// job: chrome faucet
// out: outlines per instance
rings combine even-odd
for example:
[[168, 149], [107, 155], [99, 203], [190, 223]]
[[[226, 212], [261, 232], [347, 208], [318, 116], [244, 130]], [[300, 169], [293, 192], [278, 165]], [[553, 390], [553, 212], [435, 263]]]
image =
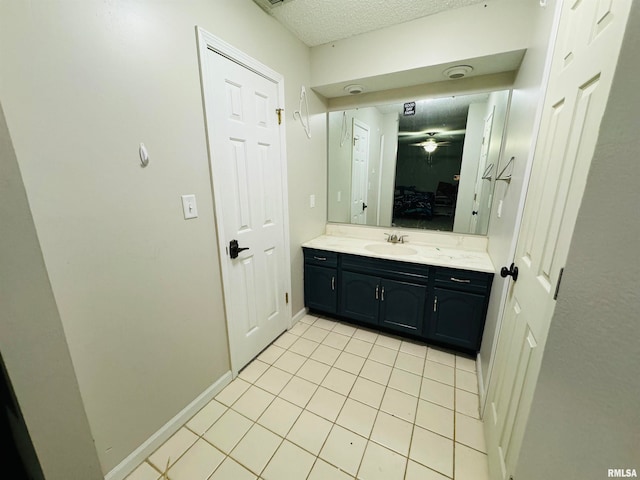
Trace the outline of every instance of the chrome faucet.
[[384, 233], [387, 237], [387, 242], [394, 243], [404, 243], [404, 238], [408, 236], [407, 235], [403, 235], [399, 236], [395, 233]]

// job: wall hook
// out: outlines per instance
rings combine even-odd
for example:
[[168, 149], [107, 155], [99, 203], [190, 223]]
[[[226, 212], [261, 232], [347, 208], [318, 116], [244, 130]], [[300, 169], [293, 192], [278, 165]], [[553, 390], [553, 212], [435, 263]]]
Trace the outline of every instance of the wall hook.
[[144, 144], [145, 143], [140, 143], [139, 150], [139, 154], [141, 163], [141, 167], [144, 168], [148, 166], [149, 162], [149, 157], [148, 152]]
[[[299, 109], [295, 111], [293, 115], [294, 119], [299, 119], [302, 125], [306, 135], [309, 139], [311, 138], [310, 123], [310, 118], [307, 95], [305, 87], [301, 86], [300, 98]], [[303, 105], [305, 110], [305, 116], [302, 115]]]
[[511, 176], [512, 168], [507, 175], [505, 173], [510, 166], [512, 167], [515, 157], [511, 157], [509, 161], [501, 171], [496, 178], [496, 180], [499, 180], [506, 181], [508, 184], [511, 180], [512, 174]]

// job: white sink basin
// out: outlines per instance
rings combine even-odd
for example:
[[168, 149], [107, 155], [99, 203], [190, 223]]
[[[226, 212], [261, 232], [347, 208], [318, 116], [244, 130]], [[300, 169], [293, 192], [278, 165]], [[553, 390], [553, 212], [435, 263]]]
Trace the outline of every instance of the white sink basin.
[[371, 244], [364, 246], [365, 249], [374, 253], [385, 255], [413, 255], [418, 252], [414, 249], [404, 245], [388, 243], [377, 243], [375, 244]]

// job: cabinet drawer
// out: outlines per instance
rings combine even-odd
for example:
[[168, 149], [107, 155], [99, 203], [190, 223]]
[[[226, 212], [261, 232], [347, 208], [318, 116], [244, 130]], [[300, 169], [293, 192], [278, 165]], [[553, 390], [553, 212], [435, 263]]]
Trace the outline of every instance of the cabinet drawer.
[[329, 267], [337, 267], [338, 260], [338, 254], [335, 252], [313, 249], [304, 249], [304, 261], [308, 264], [321, 265]]
[[425, 265], [394, 260], [390, 260], [350, 255], [344, 254], [341, 258], [341, 268], [345, 270], [370, 274], [394, 279], [402, 281], [408, 281], [422, 283], [426, 284], [428, 277], [429, 267]]
[[485, 273], [465, 270], [441, 268], [437, 268], [434, 277], [435, 286], [482, 293], [487, 291], [491, 284], [493, 275]]

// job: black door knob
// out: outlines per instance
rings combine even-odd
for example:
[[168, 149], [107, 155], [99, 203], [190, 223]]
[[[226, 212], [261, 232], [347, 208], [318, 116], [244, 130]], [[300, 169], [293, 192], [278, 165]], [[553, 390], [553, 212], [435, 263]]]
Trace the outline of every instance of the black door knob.
[[238, 257], [239, 252], [250, 249], [247, 247], [239, 247], [238, 242], [236, 239], [230, 241], [229, 248], [229, 253], [231, 258], [234, 259]]
[[368, 206], [363, 202], [362, 205], [362, 210], [364, 211]]
[[512, 277], [514, 281], [516, 281], [518, 277], [518, 267], [513, 263], [512, 263], [509, 268], [505, 267], [502, 267], [500, 273], [501, 277], [506, 278], [507, 276], [511, 276]]
[[478, 211], [472, 211], [472, 215], [477, 215], [478, 213]]

